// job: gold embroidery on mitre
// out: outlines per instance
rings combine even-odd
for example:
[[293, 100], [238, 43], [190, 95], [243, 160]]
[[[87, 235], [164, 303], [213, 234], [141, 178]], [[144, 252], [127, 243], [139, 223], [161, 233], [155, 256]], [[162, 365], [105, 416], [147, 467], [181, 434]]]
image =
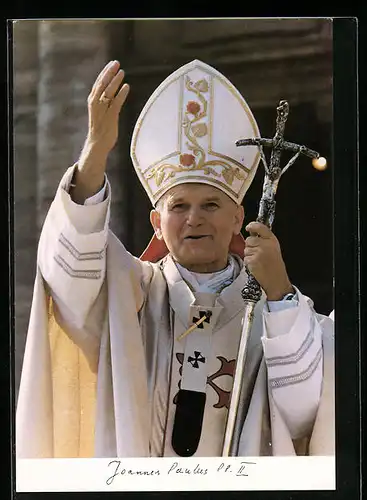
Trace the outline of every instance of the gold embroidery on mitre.
[[[184, 172], [202, 171], [206, 175], [210, 175], [216, 177], [220, 177], [220, 173], [210, 167], [219, 166], [223, 168], [221, 173], [224, 179], [230, 187], [233, 183], [234, 179], [242, 180], [246, 177], [239, 167], [234, 167], [228, 162], [221, 160], [212, 160], [206, 161], [206, 155], [205, 150], [201, 147], [196, 138], [205, 137], [208, 133], [208, 127], [204, 122], [196, 123], [207, 117], [207, 113], [208, 103], [203, 94], [209, 91], [209, 85], [206, 79], [201, 79], [193, 84], [187, 75], [185, 81], [186, 88], [197, 96], [198, 100], [192, 100], [187, 103], [182, 125], [184, 133], [187, 139], [186, 146], [192, 153], [181, 153], [179, 157], [179, 165], [175, 165], [170, 163], [165, 163], [151, 169], [146, 176], [146, 180], [154, 178], [157, 187], [174, 177], [177, 173]], [[193, 116], [190, 120], [189, 116]]]
[[[257, 125], [251, 112], [249, 108], [245, 102], [244, 102], [242, 97], [235, 88], [226, 81], [223, 77], [216, 75], [216, 79], [228, 90], [237, 101], [242, 108], [251, 124], [251, 127], [255, 136], [259, 136], [258, 135]], [[243, 159], [239, 163], [235, 158], [231, 158], [221, 153], [214, 151], [212, 143], [212, 128], [213, 122], [211, 118], [209, 121], [209, 137], [208, 154], [231, 161], [235, 164], [237, 164], [240, 168], [245, 169], [248, 173], [252, 172], [257, 165], [259, 161], [260, 155], [260, 151], [257, 152], [252, 164], [250, 167], [243, 164]], [[215, 101], [214, 92], [214, 87], [213, 83], [210, 87], [210, 117], [214, 116], [213, 115], [214, 101]]]
[[195, 137], [202, 137], [206, 136], [208, 132], [207, 125], [204, 123], [198, 123], [191, 127], [191, 129]]

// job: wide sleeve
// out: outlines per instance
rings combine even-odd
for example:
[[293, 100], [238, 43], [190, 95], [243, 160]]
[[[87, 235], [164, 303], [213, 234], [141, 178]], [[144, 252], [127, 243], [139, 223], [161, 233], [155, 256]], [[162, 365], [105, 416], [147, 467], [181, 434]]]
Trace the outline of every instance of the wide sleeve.
[[264, 312], [263, 319], [264, 335], [262, 339], [265, 360], [267, 368], [269, 397], [273, 399], [282, 416], [293, 439], [299, 439], [310, 435], [318, 409], [323, 379], [323, 350], [322, 345], [323, 323], [331, 320], [318, 314], [314, 310], [312, 301], [297, 289], [298, 306], [274, 312]]
[[[69, 331], [87, 331], [98, 338], [101, 332], [107, 308], [106, 269], [107, 249], [108, 245], [111, 195], [111, 189], [107, 179], [104, 200], [99, 203], [80, 205], [73, 202], [68, 192], [76, 164], [67, 170], [60, 183], [44, 223], [38, 249], [38, 266], [51, 294], [57, 310], [55, 315]], [[141, 307], [144, 297], [141, 285], [142, 275], [142, 263], [125, 250], [126, 256], [131, 262], [130, 278], [133, 282], [137, 311]]]

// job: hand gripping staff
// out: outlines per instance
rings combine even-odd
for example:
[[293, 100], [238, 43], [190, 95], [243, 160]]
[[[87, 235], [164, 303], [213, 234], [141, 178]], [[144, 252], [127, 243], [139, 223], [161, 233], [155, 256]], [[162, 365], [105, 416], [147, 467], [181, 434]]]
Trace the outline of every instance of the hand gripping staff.
[[[275, 195], [280, 178], [284, 173], [296, 160], [301, 153], [311, 158], [318, 158], [320, 154], [304, 146], [285, 141], [284, 136], [285, 125], [289, 112], [289, 106], [287, 101], [281, 100], [277, 108], [276, 131], [273, 139], [257, 138], [242, 139], [236, 142], [236, 146], [245, 146], [254, 145], [258, 146], [265, 173], [262, 195], [260, 202], [257, 221], [263, 223], [271, 229], [275, 215]], [[236, 456], [238, 451], [238, 444], [244, 419], [243, 398], [241, 398], [245, 362], [246, 358], [247, 344], [252, 325], [255, 305], [260, 300], [262, 292], [259, 284], [253, 276], [248, 272], [248, 280], [241, 293], [245, 303], [245, 310], [243, 319], [241, 336], [235, 369], [233, 385], [227, 419], [222, 452], [222, 457]], [[294, 152], [294, 155], [282, 169], [280, 165], [280, 158], [283, 150]], [[263, 150], [264, 146], [272, 148], [269, 167]]]

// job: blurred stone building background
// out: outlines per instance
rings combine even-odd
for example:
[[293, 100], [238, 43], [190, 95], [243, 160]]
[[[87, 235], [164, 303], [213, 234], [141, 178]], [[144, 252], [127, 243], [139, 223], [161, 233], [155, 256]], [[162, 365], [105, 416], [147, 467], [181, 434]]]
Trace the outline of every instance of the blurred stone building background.
[[[44, 219], [64, 170], [77, 160], [87, 131], [87, 96], [98, 73], [109, 60], [118, 59], [125, 70], [131, 91], [120, 118], [120, 140], [109, 157], [108, 174], [113, 188], [112, 205], [112, 228], [131, 253], [140, 255], [152, 235], [149, 220], [150, 203], [135, 175], [129, 155], [131, 134], [136, 120], [144, 104], [156, 87], [174, 70], [193, 59], [199, 59], [215, 67], [232, 81], [244, 96], [255, 115], [263, 138], [274, 135], [276, 107], [280, 99], [289, 100], [290, 112], [286, 127], [287, 140], [305, 144], [327, 158], [328, 168], [322, 172], [314, 169], [309, 159], [301, 157], [283, 178], [277, 193], [277, 213], [273, 229], [281, 242], [283, 254], [291, 279], [302, 291], [313, 298], [317, 311], [328, 314], [333, 309], [332, 194], [332, 22], [324, 19], [224, 19], [220, 20], [200, 20], [16, 21], [13, 25], [13, 82], [15, 298], [15, 388], [18, 388], [36, 268], [37, 242]], [[263, 171], [260, 166], [253, 183], [245, 198], [246, 222], [255, 219], [262, 187]]]

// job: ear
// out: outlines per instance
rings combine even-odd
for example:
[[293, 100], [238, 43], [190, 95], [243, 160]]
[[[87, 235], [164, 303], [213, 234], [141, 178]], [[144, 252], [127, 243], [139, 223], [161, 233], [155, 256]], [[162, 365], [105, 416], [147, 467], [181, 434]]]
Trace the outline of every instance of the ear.
[[150, 221], [153, 227], [156, 237], [160, 240], [162, 239], [161, 224], [161, 217], [159, 211], [158, 211], [154, 209], [150, 211]]
[[245, 215], [244, 212], [244, 208], [242, 205], [238, 205], [236, 208], [235, 218], [234, 231], [233, 230], [234, 235], [236, 235], [240, 234], [243, 224]]

